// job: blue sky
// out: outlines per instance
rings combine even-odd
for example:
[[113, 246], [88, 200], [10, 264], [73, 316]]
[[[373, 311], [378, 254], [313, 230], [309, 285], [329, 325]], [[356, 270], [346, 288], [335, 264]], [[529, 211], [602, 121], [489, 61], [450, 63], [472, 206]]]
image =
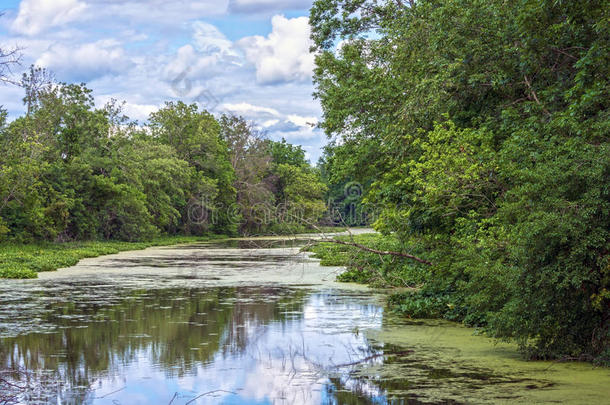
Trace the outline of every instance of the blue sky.
[[[142, 121], [165, 101], [178, 100], [194, 102], [216, 114], [230, 112], [254, 121], [273, 139], [285, 138], [292, 143], [302, 145], [314, 164], [326, 139], [322, 132], [311, 125], [318, 122], [321, 113], [319, 103], [312, 98], [313, 87], [311, 79], [314, 58], [309, 53], [309, 29], [306, 16], [313, 0], [0, 0], [0, 8], [5, 14], [0, 19], [0, 47], [20, 46], [23, 50], [23, 69], [32, 64], [49, 68], [60, 82], [86, 82], [93, 91], [99, 106], [113, 98], [126, 102], [126, 112], [132, 118]], [[13, 118], [22, 112], [22, 89], [3, 85], [0, 89], [0, 105], [7, 109]]]

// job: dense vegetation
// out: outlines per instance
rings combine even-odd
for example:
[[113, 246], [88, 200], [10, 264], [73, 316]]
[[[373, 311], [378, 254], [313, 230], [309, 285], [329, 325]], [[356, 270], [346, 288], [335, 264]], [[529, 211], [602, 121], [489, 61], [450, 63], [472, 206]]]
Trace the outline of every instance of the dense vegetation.
[[610, 100], [610, 21], [608, 1], [507, 0], [419, 0], [415, 1], [317, 0], [310, 14], [316, 59], [315, 81], [324, 112], [322, 126], [332, 139], [321, 162], [332, 192], [355, 180], [364, 186], [364, 204], [379, 212], [374, 225], [395, 248], [425, 257], [431, 267], [414, 262], [383, 269], [415, 276], [394, 284], [422, 287], [391, 299], [395, 306], [409, 316], [440, 316], [483, 327], [494, 337], [517, 340], [527, 357], [610, 358], [610, 119], [607, 106]]
[[[0, 276], [29, 276], [41, 266], [21, 260], [20, 264], [8, 259], [14, 256], [19, 244], [32, 243], [90, 241], [149, 241], [162, 236], [279, 232], [302, 230], [310, 224], [317, 222], [326, 209], [322, 197], [326, 190], [316, 169], [310, 166], [301, 147], [266, 139], [241, 117], [222, 116], [218, 119], [194, 105], [171, 101], [152, 115], [144, 126], [123, 115], [120, 104], [113, 102], [96, 109], [90, 89], [81, 84], [53, 83], [45, 70], [33, 68], [22, 78], [21, 85], [25, 91], [25, 115], [9, 121], [5, 110], [0, 109], [0, 239], [4, 257]], [[72, 258], [59, 261], [72, 263]], [[73, 252], [73, 257], [83, 256]]]
[[205, 241], [215, 238], [221, 238], [222, 235], [211, 234], [203, 236], [164, 236], [141, 242], [130, 242], [113, 240], [97, 241], [48, 242], [42, 241], [27, 244], [15, 243], [3, 243], [0, 247], [0, 278], [37, 278], [38, 272], [51, 271], [75, 265], [82, 259], [117, 253], [122, 251], [133, 250], [138, 250], [154, 246], [164, 246], [182, 243], [189, 243]]

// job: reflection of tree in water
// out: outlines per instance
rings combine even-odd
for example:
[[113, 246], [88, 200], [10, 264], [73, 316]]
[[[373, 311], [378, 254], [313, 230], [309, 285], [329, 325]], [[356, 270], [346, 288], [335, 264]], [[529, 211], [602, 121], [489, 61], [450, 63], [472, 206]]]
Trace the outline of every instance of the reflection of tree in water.
[[295, 290], [286, 292], [285, 288], [282, 293], [276, 288], [259, 288], [255, 290], [259, 299], [253, 299], [250, 291], [237, 290], [235, 296], [235, 302], [230, 320], [226, 325], [226, 334], [223, 343], [223, 353], [236, 353], [243, 352], [252, 339], [264, 331], [263, 327], [273, 321], [287, 322], [295, 317], [302, 318], [306, 294], [305, 290]]
[[[56, 333], [49, 334], [35, 333], [3, 339], [0, 348], [0, 365], [4, 370], [19, 369], [35, 371], [50, 370], [53, 380], [61, 382], [72, 394], [71, 402], [78, 403], [84, 399], [98, 376], [120, 376], [122, 368], [143, 356], [164, 370], [167, 377], [180, 377], [193, 373], [198, 366], [211, 362], [216, 353], [239, 353], [245, 349], [249, 340], [269, 322], [283, 322], [303, 311], [305, 291], [270, 288], [217, 288], [203, 290], [185, 290], [179, 289], [132, 292], [119, 303], [107, 308], [86, 304], [64, 304], [49, 315], [58, 329]], [[35, 385], [31, 374], [15, 374], [14, 381]], [[88, 321], [81, 320], [86, 314]], [[52, 396], [57, 393], [46, 392]]]
[[385, 403], [379, 401], [379, 396], [377, 395], [373, 396], [367, 395], [364, 389], [357, 389], [360, 387], [350, 387], [349, 389], [340, 377], [334, 377], [329, 379], [330, 384], [326, 385], [326, 393], [329, 404], [354, 405], [369, 405]]

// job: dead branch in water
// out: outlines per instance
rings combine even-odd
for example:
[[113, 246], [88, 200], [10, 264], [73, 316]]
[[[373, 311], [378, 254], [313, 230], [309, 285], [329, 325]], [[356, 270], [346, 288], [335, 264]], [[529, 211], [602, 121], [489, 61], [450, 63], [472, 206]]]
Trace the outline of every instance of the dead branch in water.
[[303, 220], [303, 222], [317, 230], [322, 237], [322, 241], [355, 247], [361, 250], [380, 255], [387, 255], [405, 258], [416, 261], [420, 263], [430, 266], [434, 264], [429, 261], [413, 255], [407, 253], [394, 251], [384, 251], [371, 248], [361, 244], [355, 242], [354, 237], [350, 230], [350, 227], [345, 224], [347, 227], [346, 231], [351, 239], [351, 242], [347, 242], [343, 241], [327, 236], [322, 229], [319, 228], [316, 224]]
[[338, 244], [355, 247], [361, 250], [381, 255], [389, 255], [406, 258], [428, 265], [432, 265], [431, 262], [413, 255], [407, 253], [394, 251], [385, 251], [374, 249], [358, 243], [354, 242], [347, 242], [330, 238], [332, 239], [324, 239], [325, 242], [335, 243]]
[[219, 389], [218, 389], [216, 390], [215, 390], [203, 393], [198, 396], [187, 402], [186, 403], [185, 405], [187, 405], [191, 403], [204, 396], [215, 393], [219, 392], [230, 393], [228, 394], [239, 395], [235, 392]]
[[413, 350], [406, 350], [396, 353], [379, 353], [368, 356], [360, 360], [354, 361], [353, 362], [336, 365], [332, 367], [337, 368], [349, 367], [368, 362], [377, 358], [384, 357], [390, 355], [404, 355], [408, 354], [413, 353]]

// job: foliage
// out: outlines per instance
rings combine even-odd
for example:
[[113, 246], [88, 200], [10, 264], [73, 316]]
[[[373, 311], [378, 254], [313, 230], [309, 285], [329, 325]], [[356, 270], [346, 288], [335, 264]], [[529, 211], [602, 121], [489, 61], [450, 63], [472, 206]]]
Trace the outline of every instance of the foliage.
[[[356, 247], [328, 242], [321, 242], [304, 248], [308, 251], [313, 252], [315, 257], [321, 259], [321, 265], [328, 266], [346, 266], [347, 270], [339, 275], [338, 280], [348, 282], [367, 283], [377, 287], [391, 287], [414, 288], [418, 287], [427, 279], [429, 268], [400, 257], [384, 257], [378, 254], [362, 251]], [[351, 236], [340, 236], [335, 238], [342, 241], [358, 243], [378, 250], [389, 251], [403, 251], [405, 247], [395, 236], [385, 236], [373, 233], [371, 234], [359, 234]]]
[[54, 270], [75, 265], [81, 259], [116, 253], [122, 251], [143, 249], [153, 246], [163, 246], [184, 243], [188, 243], [224, 237], [221, 235], [208, 235], [204, 236], [176, 236], [155, 238], [145, 242], [97, 241], [86, 241], [59, 243], [41, 242], [26, 245], [10, 243], [0, 245], [0, 278], [36, 278], [38, 272]]
[[382, 209], [374, 226], [385, 235], [398, 239], [406, 251], [418, 251], [434, 264], [420, 290], [392, 298], [392, 305], [407, 316], [439, 316], [485, 327], [490, 336], [517, 340], [527, 357], [542, 358], [604, 354], [610, 344], [610, 311], [609, 288], [610, 170], [608, 101], [610, 94], [608, 2], [525, 0], [518, 2], [495, 0], [386, 2], [354, 0], [321, 1], [315, 1], [310, 18], [316, 56], [315, 82], [325, 117], [321, 125], [332, 139], [324, 158], [329, 181], [333, 187], [348, 179], [367, 185], [363, 202]]
[[283, 163], [276, 166], [275, 171], [278, 181], [278, 200], [285, 208], [288, 222], [292, 221], [308, 225], [317, 223], [327, 208], [322, 198], [326, 190], [326, 186], [320, 181], [319, 174], [308, 168], [309, 167], [297, 166]]
[[[284, 142], [274, 142], [254, 134], [253, 126], [238, 117], [222, 117], [218, 120], [208, 112], [181, 102], [171, 102], [152, 114], [147, 125], [140, 125], [122, 114], [122, 105], [113, 100], [102, 108], [96, 108], [92, 93], [84, 84], [54, 83], [50, 74], [43, 69], [32, 67], [20, 82], [25, 91], [26, 113], [9, 123], [6, 111], [0, 109], [0, 240], [10, 251], [1, 265], [0, 277], [32, 277], [38, 272], [74, 264], [82, 257], [104, 253], [108, 250], [105, 245], [98, 251], [94, 242], [89, 242], [83, 250], [70, 248], [81, 241], [154, 241], [161, 237], [181, 235], [234, 234], [238, 225], [245, 217], [245, 224], [239, 231], [249, 233], [255, 220], [246, 216], [248, 211], [264, 216], [259, 207], [277, 207], [285, 202], [308, 212], [316, 223], [325, 207], [321, 199], [324, 189], [317, 173], [304, 158], [304, 150]], [[284, 231], [304, 230], [304, 224], [291, 222]], [[259, 232], [269, 232], [272, 226], [281, 227], [283, 218], [277, 219]], [[244, 206], [240, 216], [234, 217], [234, 203]], [[27, 253], [41, 243], [40, 252]], [[67, 245], [49, 245], [45, 244], [60, 242]]]
[[301, 147], [289, 144], [283, 139], [278, 142], [266, 138], [249, 123], [241, 117], [223, 115], [220, 120], [222, 136], [229, 148], [229, 158], [236, 175], [234, 185], [237, 191], [237, 207], [239, 212], [240, 230], [241, 234], [259, 234], [263, 233], [286, 234], [304, 232], [317, 224], [326, 210], [326, 206], [323, 199], [326, 188], [318, 171], [310, 167], [305, 157], [305, 152]]
[[327, 215], [325, 219], [326, 223], [335, 225], [352, 226], [361, 226], [370, 225], [376, 212], [363, 204], [362, 197], [370, 187], [370, 181], [362, 180], [367, 183], [362, 183], [356, 180], [349, 172], [345, 173], [341, 168], [341, 163], [345, 161], [340, 155], [343, 147], [331, 144], [325, 147], [323, 155], [319, 160], [317, 166], [319, 168], [321, 177], [328, 189], [325, 196], [328, 208]]
[[262, 227], [261, 218], [265, 218], [267, 209], [275, 204], [275, 198], [272, 179], [270, 178], [271, 164], [272, 157], [268, 150], [267, 142], [261, 133], [256, 130], [251, 124], [241, 117], [224, 115], [220, 118], [221, 134], [229, 149], [229, 158], [235, 173], [234, 187], [237, 193], [236, 201], [238, 210], [238, 217], [234, 219], [240, 223], [240, 234], [250, 234], [260, 232]]
[[214, 225], [214, 229], [220, 232], [234, 232], [233, 223], [227, 214], [235, 199], [235, 191], [233, 184], [235, 174], [230, 162], [226, 143], [222, 137], [220, 124], [211, 114], [206, 111], [199, 112], [196, 104], [187, 105], [181, 102], [175, 103], [166, 103], [164, 108], [150, 115], [150, 126], [152, 137], [162, 143], [173, 147], [180, 158], [185, 160], [197, 170], [193, 177], [194, 183], [191, 190], [191, 198], [209, 204], [211, 208], [216, 208], [217, 218]]

